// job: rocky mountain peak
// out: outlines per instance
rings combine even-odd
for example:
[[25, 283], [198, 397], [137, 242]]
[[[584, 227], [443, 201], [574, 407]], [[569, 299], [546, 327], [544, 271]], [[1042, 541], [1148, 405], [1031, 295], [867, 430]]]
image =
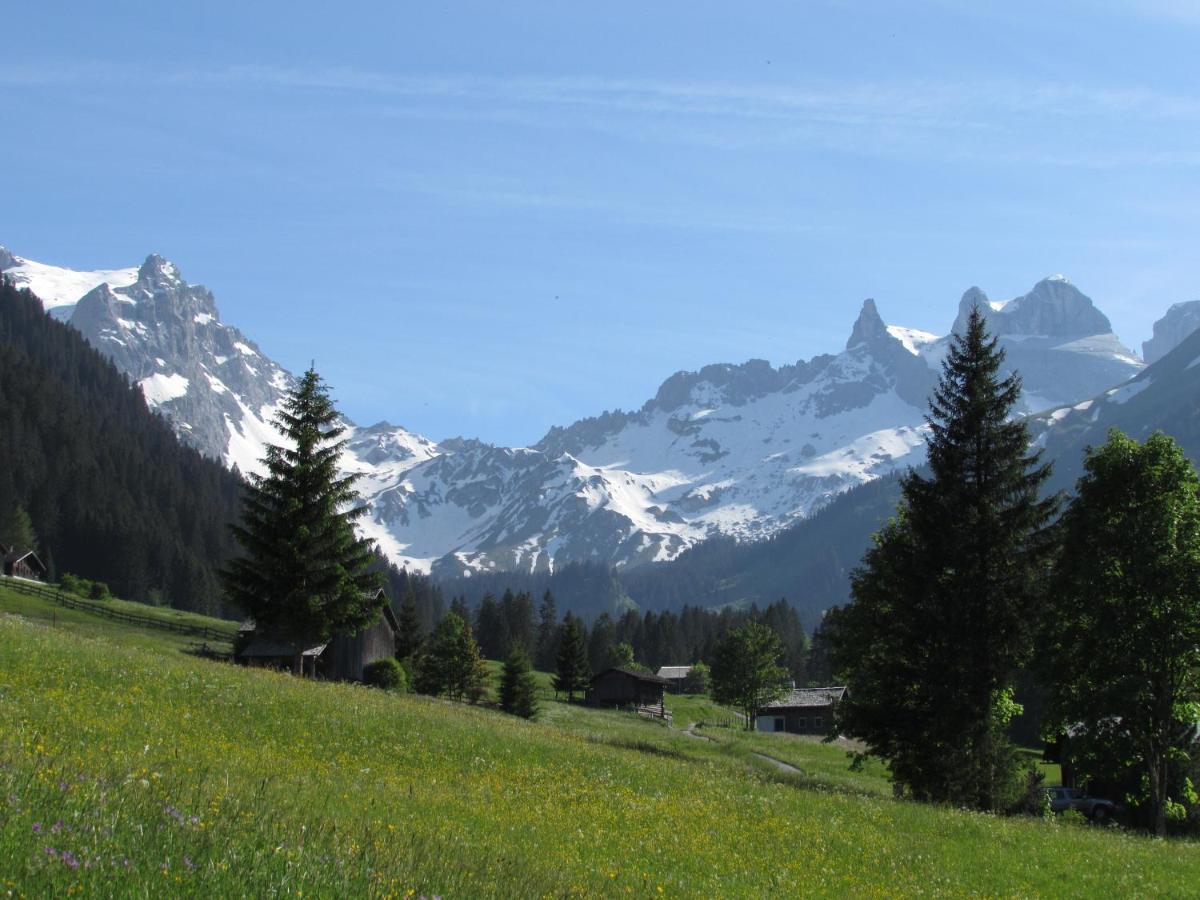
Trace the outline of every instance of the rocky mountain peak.
[[175, 265], [160, 255], [152, 252], [146, 259], [138, 270], [138, 280], [143, 282], [176, 284], [181, 282], [181, 277]]
[[6, 247], [0, 245], [0, 271], [10, 268], [18, 264], [18, 258], [11, 253]]
[[954, 327], [956, 334], [963, 331], [971, 308], [977, 304], [985, 314], [990, 331], [995, 335], [1035, 335], [1050, 338], [1077, 338], [1111, 333], [1112, 327], [1108, 318], [1094, 305], [1093, 301], [1062, 275], [1054, 275], [1041, 280], [1026, 294], [1004, 303], [992, 303], [979, 288], [971, 288], [963, 295]]
[[1200, 327], [1200, 300], [1173, 304], [1163, 317], [1154, 323], [1152, 338], [1142, 344], [1144, 362], [1151, 364], [1163, 357], [1182, 342]]
[[847, 350], [863, 344], [869, 345], [875, 343], [881, 339], [892, 340], [885, 323], [879, 314], [874, 300], [868, 297], [863, 304], [846, 345]]

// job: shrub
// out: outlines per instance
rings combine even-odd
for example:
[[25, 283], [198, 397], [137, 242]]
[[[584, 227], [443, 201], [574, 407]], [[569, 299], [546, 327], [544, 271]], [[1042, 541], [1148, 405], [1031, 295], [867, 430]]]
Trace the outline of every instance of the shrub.
[[391, 691], [407, 692], [408, 686], [408, 680], [405, 671], [398, 661], [391, 657], [381, 659], [371, 663], [364, 667], [363, 678], [365, 684]]
[[89, 584], [88, 595], [90, 599], [101, 601], [111, 600], [112, 596], [109, 587], [105, 582], [94, 581]]

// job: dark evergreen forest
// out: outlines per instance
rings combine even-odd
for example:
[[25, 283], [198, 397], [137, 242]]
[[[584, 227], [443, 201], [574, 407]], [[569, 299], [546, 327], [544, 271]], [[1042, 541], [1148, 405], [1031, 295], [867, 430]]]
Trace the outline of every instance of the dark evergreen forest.
[[0, 509], [23, 508], [31, 518], [40, 553], [55, 575], [70, 572], [108, 583], [118, 596], [214, 614], [223, 613], [216, 571], [234, 549], [227, 525], [237, 513], [240, 481], [222, 466], [179, 444], [169, 425], [147, 408], [140, 390], [74, 330], [50, 318], [33, 295], [0, 279]]

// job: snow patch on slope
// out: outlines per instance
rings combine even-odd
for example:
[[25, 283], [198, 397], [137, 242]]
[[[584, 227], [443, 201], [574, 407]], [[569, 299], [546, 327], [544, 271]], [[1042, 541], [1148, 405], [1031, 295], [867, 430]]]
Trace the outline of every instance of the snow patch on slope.
[[183, 396], [188, 392], [189, 380], [181, 375], [156, 373], [138, 382], [149, 406], [155, 407], [169, 401]]

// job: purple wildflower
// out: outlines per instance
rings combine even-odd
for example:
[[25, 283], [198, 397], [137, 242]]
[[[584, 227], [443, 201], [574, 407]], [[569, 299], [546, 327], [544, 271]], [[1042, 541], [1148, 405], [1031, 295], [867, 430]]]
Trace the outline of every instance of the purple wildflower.
[[43, 848], [43, 853], [48, 856], [53, 857], [57, 857], [58, 852], [55, 848], [47, 846]]
[[64, 851], [61, 855], [61, 859], [63, 863], [73, 870], [78, 869], [80, 864], [74, 855], [69, 851]]
[[186, 868], [190, 871], [196, 869], [190, 857], [185, 855], [183, 858], [183, 862]]
[[42, 833], [43, 827], [41, 822], [34, 822], [32, 825], [32, 829], [33, 833], [38, 834]]
[[63, 826], [63, 822], [61, 820], [57, 820], [51, 827], [51, 833], [57, 833], [62, 830]]

